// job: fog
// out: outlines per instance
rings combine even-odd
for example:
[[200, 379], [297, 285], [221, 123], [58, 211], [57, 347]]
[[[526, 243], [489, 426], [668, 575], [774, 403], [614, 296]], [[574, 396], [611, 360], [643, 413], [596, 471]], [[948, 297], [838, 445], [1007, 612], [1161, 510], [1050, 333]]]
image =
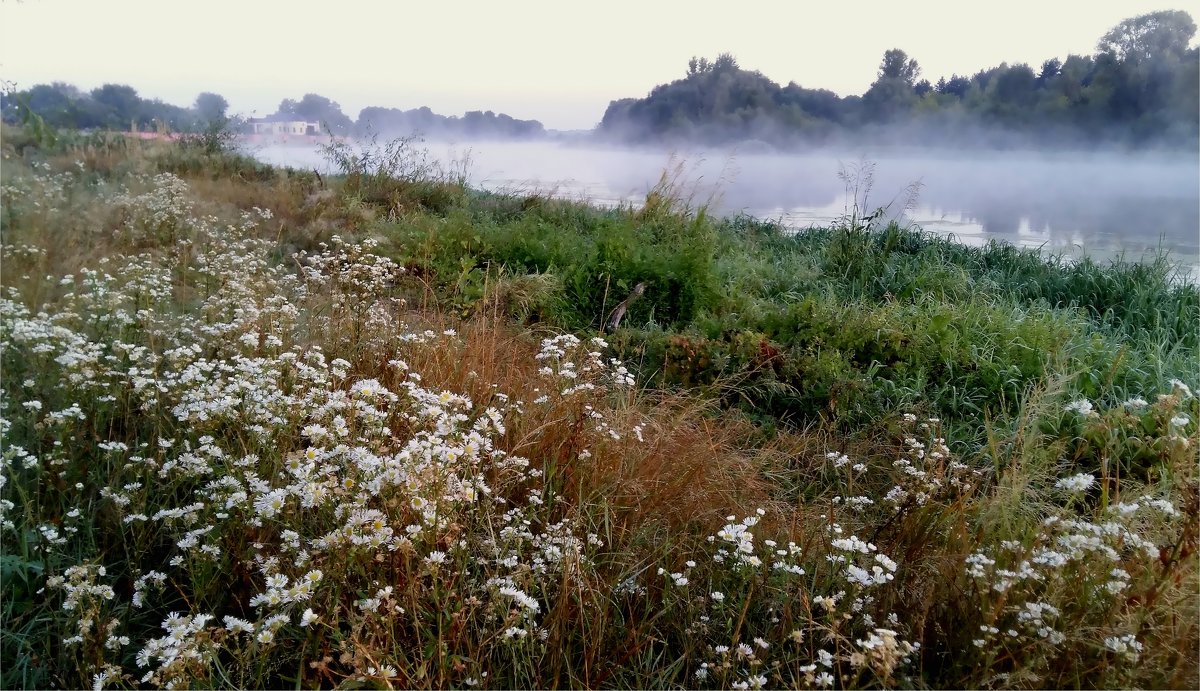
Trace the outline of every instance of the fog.
[[[991, 238], [1076, 258], [1085, 254], [1104, 260], [1122, 253], [1133, 260], [1161, 246], [1196, 272], [1200, 262], [1200, 161], [1195, 154], [1062, 153], [926, 150], [905, 150], [894, 147], [825, 149], [799, 153], [776, 153], [761, 145], [683, 149], [672, 152], [653, 148], [602, 147], [585, 139], [565, 141], [425, 141], [429, 154], [443, 163], [466, 162], [470, 185], [487, 190], [547, 194], [608, 205], [639, 202], [666, 171], [693, 205], [707, 204], [719, 214], [744, 213], [799, 228], [829, 224], [857, 207], [867, 212], [887, 206], [889, 217], [978, 246]], [[330, 170], [317, 149], [291, 146], [270, 146], [253, 149], [252, 154], [271, 163]]]

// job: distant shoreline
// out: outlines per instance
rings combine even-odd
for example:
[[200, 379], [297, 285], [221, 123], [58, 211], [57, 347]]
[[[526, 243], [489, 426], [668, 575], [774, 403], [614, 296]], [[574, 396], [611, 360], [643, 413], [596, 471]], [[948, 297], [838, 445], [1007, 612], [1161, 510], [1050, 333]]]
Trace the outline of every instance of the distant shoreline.
[[[239, 142], [253, 144], [288, 145], [298, 145], [311, 146], [336, 141], [351, 141], [352, 137], [328, 135], [264, 134], [235, 134], [234, 139]], [[164, 132], [114, 131], [109, 134], [131, 137], [135, 139], [146, 140], [177, 141], [189, 136], [194, 136], [194, 133]]]

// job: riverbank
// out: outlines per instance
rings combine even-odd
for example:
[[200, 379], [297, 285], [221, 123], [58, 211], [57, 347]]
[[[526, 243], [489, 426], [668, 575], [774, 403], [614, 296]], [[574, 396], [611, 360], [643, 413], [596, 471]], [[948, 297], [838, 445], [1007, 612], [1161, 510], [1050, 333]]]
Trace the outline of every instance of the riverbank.
[[[745, 215], [802, 229], [830, 226], [856, 205], [867, 210], [888, 206], [888, 218], [967, 244], [984, 245], [991, 239], [1073, 258], [1088, 256], [1102, 263], [1119, 255], [1135, 261], [1158, 249], [1168, 249], [1177, 260], [1193, 265], [1193, 273], [1200, 278], [1200, 196], [1200, 167], [1195, 159], [1093, 153], [1089, 155], [1024, 155], [958, 151], [953, 158], [930, 151], [896, 152], [870, 148], [810, 151], [792, 155], [752, 154], [736, 149], [678, 150], [581, 147], [546, 142], [426, 141], [430, 158], [447, 165], [457, 162], [464, 167], [471, 187], [509, 195], [538, 195], [612, 206], [640, 204], [665, 168], [681, 167], [678, 185], [696, 200], [707, 202], [710, 215]], [[336, 172], [315, 148], [266, 146], [248, 149], [256, 158], [274, 164]]]
[[1196, 536], [1200, 527], [1195, 386], [1200, 290], [1178, 280], [1170, 262], [1067, 264], [1001, 243], [972, 248], [855, 211], [831, 227], [791, 234], [766, 221], [714, 217], [667, 173], [639, 206], [604, 209], [538, 195], [503, 195], [470, 190], [463, 175], [397, 143], [362, 156], [342, 149], [336, 176], [276, 168], [246, 158], [161, 142], [42, 142], [6, 128], [3, 139], [3, 536], [4, 687], [139, 685], [484, 687], [1183, 686], [1197, 683]]

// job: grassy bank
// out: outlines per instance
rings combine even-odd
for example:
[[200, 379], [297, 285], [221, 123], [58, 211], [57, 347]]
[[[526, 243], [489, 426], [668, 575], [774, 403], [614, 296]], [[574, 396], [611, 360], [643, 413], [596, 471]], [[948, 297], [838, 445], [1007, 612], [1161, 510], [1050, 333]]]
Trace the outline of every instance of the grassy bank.
[[749, 412], [802, 424], [818, 418], [843, 423], [846, 431], [917, 405], [941, 417], [964, 417], [968, 428], [955, 431], [978, 441], [982, 419], [1013, 414], [1031, 387], [1050, 378], [1063, 379], [1071, 394], [1116, 402], [1196, 371], [1200, 293], [1178, 280], [1179, 271], [1168, 258], [1103, 266], [1088, 260], [1071, 264], [999, 243], [976, 249], [915, 229], [879, 225], [870, 218], [850, 217], [836, 227], [792, 234], [775, 225], [748, 218], [713, 219], [683, 202], [689, 191], [667, 175], [641, 208], [609, 211], [551, 199], [480, 196], [448, 210], [371, 222], [390, 255], [429, 279], [453, 307], [474, 308], [489, 289], [509, 301], [509, 316], [562, 329], [600, 331], [613, 308], [642, 283], [646, 294], [630, 306], [612, 340], [654, 386], [715, 387], [724, 400]]
[[[2, 680], [4, 686], [471, 687], [1177, 687], [1199, 683], [1196, 557], [1200, 502], [1196, 474], [1198, 289], [1174, 280], [1170, 263], [1070, 266], [1002, 245], [976, 249], [861, 218], [798, 236], [750, 219], [710, 219], [669, 174], [638, 209], [605, 210], [553, 199], [480, 194], [401, 143], [372, 151], [334, 150], [345, 174], [330, 179], [184, 144], [58, 138], [3, 131], [3, 291]], [[612, 310], [632, 296], [615, 328]]]

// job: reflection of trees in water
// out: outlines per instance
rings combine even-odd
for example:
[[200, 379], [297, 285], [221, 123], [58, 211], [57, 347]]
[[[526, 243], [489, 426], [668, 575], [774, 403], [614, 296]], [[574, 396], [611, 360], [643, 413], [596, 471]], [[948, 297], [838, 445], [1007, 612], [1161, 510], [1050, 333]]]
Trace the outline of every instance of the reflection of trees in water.
[[1024, 218], [1035, 233], [1044, 235], [1051, 246], [1064, 246], [1079, 243], [1086, 247], [1114, 249], [1125, 248], [1135, 252], [1164, 246], [1185, 255], [1194, 256], [1200, 248], [1197, 233], [1200, 228], [1200, 212], [1194, 199], [1154, 199], [1138, 196], [1118, 195], [1099, 190], [1092, 195], [1040, 197], [1010, 200], [963, 198], [960, 202], [964, 213], [981, 224], [985, 233], [1004, 239], [1015, 239]]
[[[1068, 247], [1078, 244], [1098, 250], [1127, 248], [1134, 255], [1161, 245], [1194, 261], [1200, 248], [1200, 211], [1196, 187], [1200, 186], [1200, 168], [1187, 164], [1105, 158], [1059, 161], [1002, 159], [988, 160], [883, 160], [878, 162], [866, 205], [869, 210], [892, 203], [894, 214], [902, 210], [905, 189], [913, 182], [922, 181], [918, 206], [961, 215], [981, 225], [986, 235], [1018, 242], [1023, 221], [1036, 240], [1043, 237], [1048, 247]], [[826, 209], [843, 203], [847, 190], [837, 176], [840, 160], [829, 156], [793, 157], [749, 157], [737, 159], [738, 177], [721, 185], [721, 210], [724, 214], [741, 211], [768, 213], [773, 209]], [[648, 173], [613, 167], [605, 171], [608, 185], [619, 190], [637, 186], [631, 178]], [[694, 176], [711, 181], [717, 178], [720, 167], [710, 162], [692, 171]]]

